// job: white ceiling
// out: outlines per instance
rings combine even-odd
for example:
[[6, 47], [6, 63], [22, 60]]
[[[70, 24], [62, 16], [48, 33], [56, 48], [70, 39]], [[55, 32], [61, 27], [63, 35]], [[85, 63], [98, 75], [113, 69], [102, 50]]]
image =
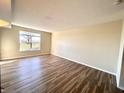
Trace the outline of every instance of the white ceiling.
[[124, 17], [124, 3], [123, 3], [119, 5], [113, 5], [113, 4], [115, 0], [14, 0], [14, 4], [13, 17], [13, 24], [20, 25], [20, 26], [32, 28], [47, 31], [59, 31], [67, 29], [74, 28], [82, 26], [91, 25], [105, 22], [115, 20], [120, 19]]
[[0, 19], [3, 19], [10, 22], [11, 20], [11, 0], [0, 0]]

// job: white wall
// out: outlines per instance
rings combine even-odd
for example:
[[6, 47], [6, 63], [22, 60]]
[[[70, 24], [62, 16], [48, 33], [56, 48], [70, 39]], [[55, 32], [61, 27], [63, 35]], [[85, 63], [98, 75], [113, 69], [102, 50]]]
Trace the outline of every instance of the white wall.
[[117, 76], [117, 86], [122, 89], [124, 90], [124, 51], [123, 53], [124, 49], [124, 21], [123, 19], [123, 24], [121, 36], [121, 40], [119, 53], [118, 62]]
[[[5, 28], [1, 29], [1, 52], [0, 50], [1, 54], [1, 60], [5, 59], [9, 59], [22, 57], [33, 56], [46, 54], [50, 54], [51, 50], [51, 33], [41, 31], [30, 29], [25, 28], [16, 26], [13, 26], [11, 29], [7, 28]], [[32, 51], [20, 52], [20, 48], [18, 47], [20, 47], [19, 40], [19, 31], [26, 31], [33, 32], [41, 34], [41, 50], [37, 51]]]
[[0, 0], [0, 19], [7, 20], [5, 21], [11, 22], [11, 0]]
[[124, 90], [124, 55], [123, 53], [122, 60], [122, 65], [120, 78], [120, 81], [119, 84], [120, 82], [119, 87]]
[[69, 59], [77, 62], [83, 64], [85, 64], [98, 69], [103, 70], [109, 73], [116, 74], [118, 57], [120, 40], [122, 27], [122, 21], [120, 20], [118, 21], [116, 21], [102, 24], [81, 28], [66, 31], [58, 32], [53, 32], [52, 39], [52, 54]]

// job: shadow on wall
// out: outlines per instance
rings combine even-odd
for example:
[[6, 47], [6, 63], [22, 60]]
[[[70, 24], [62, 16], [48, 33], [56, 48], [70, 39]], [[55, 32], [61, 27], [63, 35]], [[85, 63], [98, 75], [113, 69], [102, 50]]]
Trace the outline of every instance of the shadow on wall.
[[120, 81], [120, 86], [124, 86], [124, 51], [123, 49], [123, 53], [122, 64], [121, 72]]

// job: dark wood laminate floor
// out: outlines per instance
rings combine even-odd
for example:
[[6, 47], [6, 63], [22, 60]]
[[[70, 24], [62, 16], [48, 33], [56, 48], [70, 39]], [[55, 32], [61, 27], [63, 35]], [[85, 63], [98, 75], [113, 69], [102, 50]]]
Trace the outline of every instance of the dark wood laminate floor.
[[120, 90], [116, 88], [115, 76], [93, 69], [79, 64], [75, 63], [65, 59], [60, 58], [55, 56], [49, 55], [45, 56], [43, 56], [28, 58], [15, 60], [15, 62], [5, 64], [1, 65], [1, 80], [2, 86], [5, 90], [5, 93], [124, 93]]

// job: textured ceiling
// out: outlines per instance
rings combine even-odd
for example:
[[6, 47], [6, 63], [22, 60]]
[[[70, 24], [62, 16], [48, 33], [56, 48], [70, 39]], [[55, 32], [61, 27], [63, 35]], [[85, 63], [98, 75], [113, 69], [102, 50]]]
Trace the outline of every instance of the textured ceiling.
[[14, 0], [13, 7], [13, 24], [20, 25], [20, 26], [32, 28], [47, 31], [59, 31], [67, 29], [70, 29], [82, 26], [91, 25], [105, 22], [115, 20], [120, 19], [124, 17], [124, 3], [123, 3], [119, 5], [113, 5], [113, 4], [115, 0]]

